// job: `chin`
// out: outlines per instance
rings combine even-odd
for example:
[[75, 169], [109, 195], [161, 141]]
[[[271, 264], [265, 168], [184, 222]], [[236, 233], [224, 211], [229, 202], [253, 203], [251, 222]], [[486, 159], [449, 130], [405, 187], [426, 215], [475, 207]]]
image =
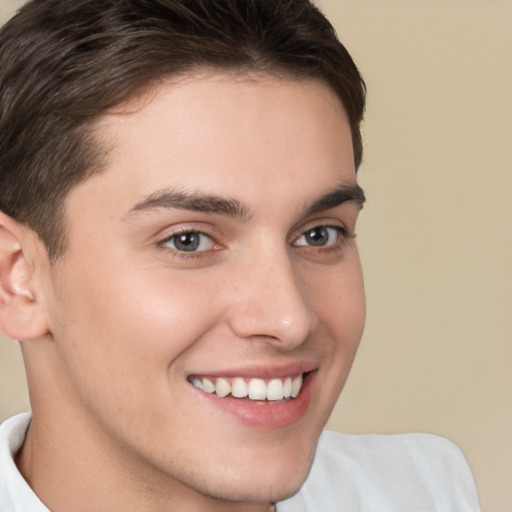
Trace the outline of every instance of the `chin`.
[[243, 479], [238, 478], [229, 481], [223, 480], [215, 489], [199, 490], [202, 494], [208, 495], [219, 500], [241, 503], [271, 503], [282, 501], [294, 495], [299, 491], [309, 472], [310, 465], [298, 474], [284, 476], [280, 474], [279, 478], [271, 477], [267, 474], [263, 474], [258, 471], [245, 475]]
[[315, 444], [312, 450], [306, 450], [297, 447], [294, 453], [283, 456], [283, 454], [276, 453], [274, 457], [266, 454], [266, 461], [257, 456], [246, 458], [246, 461], [239, 460], [228, 467], [217, 467], [215, 479], [203, 474], [203, 485], [199, 485], [197, 489], [201, 493], [218, 499], [235, 502], [269, 503], [282, 501], [294, 495], [298, 492], [308, 475], [313, 461]]

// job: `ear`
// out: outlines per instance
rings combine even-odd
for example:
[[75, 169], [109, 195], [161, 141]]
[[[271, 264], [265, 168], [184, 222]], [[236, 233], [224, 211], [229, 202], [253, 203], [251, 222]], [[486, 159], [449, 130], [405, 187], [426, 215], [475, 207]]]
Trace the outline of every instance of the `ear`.
[[30, 340], [38, 338], [48, 333], [48, 326], [45, 311], [40, 302], [41, 294], [38, 288], [38, 282], [34, 260], [38, 256], [34, 242], [36, 235], [29, 229], [0, 211], [0, 330], [13, 340]]

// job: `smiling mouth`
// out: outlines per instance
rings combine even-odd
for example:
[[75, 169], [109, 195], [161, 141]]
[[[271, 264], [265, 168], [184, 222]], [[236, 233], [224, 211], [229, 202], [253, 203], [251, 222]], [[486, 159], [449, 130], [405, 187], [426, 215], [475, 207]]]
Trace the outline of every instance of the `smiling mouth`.
[[228, 397], [258, 401], [270, 401], [275, 402], [285, 400], [292, 400], [298, 396], [302, 388], [304, 381], [310, 372], [298, 375], [271, 379], [252, 378], [248, 379], [241, 377], [228, 378], [220, 377], [216, 378], [195, 376], [189, 376], [188, 381], [196, 388], [206, 393], [213, 394], [221, 398]]

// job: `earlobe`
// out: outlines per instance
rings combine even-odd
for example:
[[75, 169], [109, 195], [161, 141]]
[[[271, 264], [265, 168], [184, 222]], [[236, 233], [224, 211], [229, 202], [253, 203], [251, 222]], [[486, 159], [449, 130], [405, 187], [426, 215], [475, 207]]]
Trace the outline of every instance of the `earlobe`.
[[29, 340], [38, 338], [48, 333], [46, 317], [38, 296], [35, 290], [36, 286], [36, 279], [34, 267], [28, 263], [26, 252], [29, 246], [27, 229], [16, 221], [0, 212], [0, 330], [12, 339], [21, 340]]

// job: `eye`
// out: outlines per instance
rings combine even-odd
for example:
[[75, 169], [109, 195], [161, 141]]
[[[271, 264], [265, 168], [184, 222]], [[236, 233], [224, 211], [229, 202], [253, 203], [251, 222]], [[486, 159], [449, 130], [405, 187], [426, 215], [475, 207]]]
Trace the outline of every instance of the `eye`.
[[345, 228], [334, 226], [318, 226], [308, 230], [299, 237], [292, 245], [296, 246], [326, 247], [335, 245], [340, 242], [340, 238], [347, 236]]
[[215, 242], [207, 235], [203, 233], [195, 231], [187, 231], [172, 235], [161, 244], [163, 245], [180, 252], [196, 252], [212, 250], [215, 246]]

